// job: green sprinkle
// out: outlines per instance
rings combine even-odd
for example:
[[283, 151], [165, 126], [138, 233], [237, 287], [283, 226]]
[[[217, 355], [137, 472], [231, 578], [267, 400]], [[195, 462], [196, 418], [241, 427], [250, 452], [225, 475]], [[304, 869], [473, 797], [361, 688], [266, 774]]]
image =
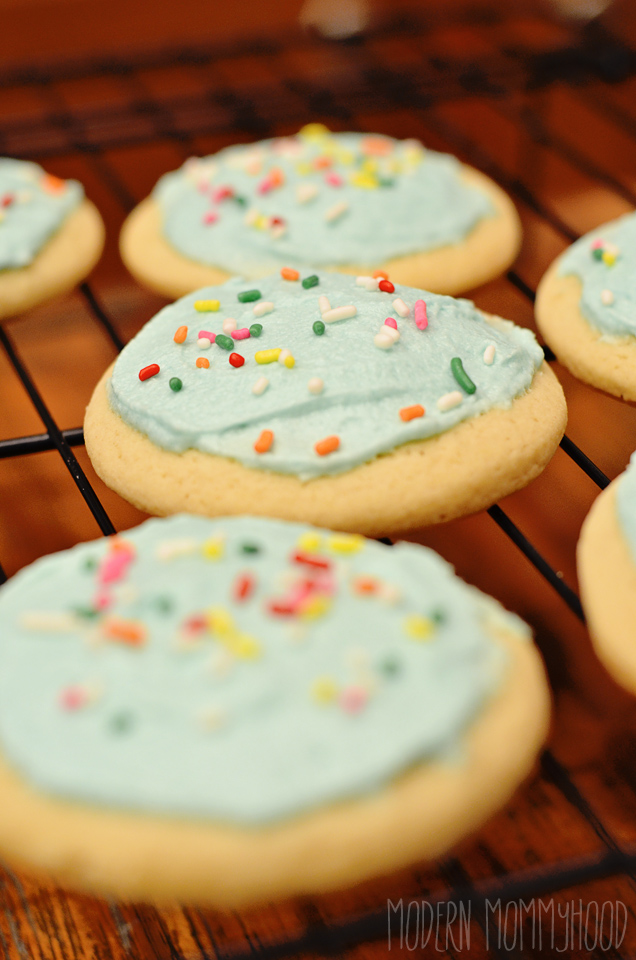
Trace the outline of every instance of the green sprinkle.
[[230, 337], [223, 334], [217, 334], [215, 341], [216, 345], [226, 350], [230, 350], [234, 348], [234, 340]]
[[396, 676], [401, 670], [401, 663], [396, 657], [388, 656], [380, 663], [380, 668], [383, 673], [388, 676]]
[[155, 599], [154, 604], [157, 610], [162, 614], [167, 614], [171, 612], [173, 608], [173, 602], [171, 598], [167, 596], [160, 596]]
[[249, 328], [250, 335], [253, 337], [258, 337], [261, 335], [263, 327], [260, 323], [253, 323]]
[[134, 725], [134, 717], [129, 711], [123, 711], [112, 716], [109, 721], [109, 726], [112, 732], [118, 734], [129, 733], [132, 729]]
[[241, 549], [243, 553], [248, 554], [256, 554], [260, 552], [260, 548], [257, 544], [250, 542], [246, 542], [241, 545]]
[[319, 284], [319, 277], [316, 275], [312, 275], [307, 277], [302, 280], [302, 288], [309, 289]]
[[178, 377], [174, 377], [169, 380], [169, 384], [171, 391], [178, 392], [182, 389], [183, 385], [182, 381]]
[[320, 320], [316, 320], [313, 324], [313, 330], [316, 335], [320, 336], [324, 334], [325, 330], [325, 326], [324, 322]]
[[83, 569], [87, 572], [92, 572], [96, 570], [98, 565], [97, 559], [92, 556], [85, 558], [83, 565]]
[[73, 608], [73, 612], [78, 616], [85, 619], [92, 619], [98, 616], [99, 611], [91, 607], [77, 606]]
[[442, 609], [436, 608], [430, 615], [430, 619], [436, 623], [436, 624], [440, 624], [446, 622], [446, 613]]
[[237, 295], [239, 302], [245, 303], [246, 302], [252, 302], [261, 299], [261, 292], [256, 289], [241, 292]]
[[380, 187], [386, 188], [394, 186], [396, 180], [389, 178], [383, 178], [378, 178], [378, 183]]
[[600, 261], [603, 257], [603, 249], [599, 247], [592, 249], [592, 257], [596, 260]]
[[476, 386], [465, 371], [461, 359], [456, 357], [451, 360], [451, 371], [458, 384], [469, 394], [474, 394], [476, 391]]
[[240, 195], [233, 195], [232, 199], [240, 206], [242, 207], [246, 206], [247, 202], [247, 200], [244, 196]]

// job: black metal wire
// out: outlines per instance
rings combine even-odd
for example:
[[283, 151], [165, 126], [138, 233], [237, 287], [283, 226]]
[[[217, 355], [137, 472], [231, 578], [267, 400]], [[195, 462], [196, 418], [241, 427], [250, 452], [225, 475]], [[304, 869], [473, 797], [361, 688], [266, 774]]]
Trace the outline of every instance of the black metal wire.
[[[559, 79], [606, 76], [620, 63], [623, 77], [636, 72], [636, 56], [614, 38], [602, 37], [602, 54], [586, 41], [549, 55], [502, 51], [482, 65], [445, 63], [430, 57], [414, 68], [380, 66], [370, 57], [365, 38], [348, 50], [358, 69], [353, 80], [320, 83], [280, 73], [278, 87], [261, 89], [254, 97], [219, 85], [204, 87], [196, 98], [157, 98], [143, 83], [138, 72], [147, 67], [190, 63], [212, 67], [223, 59], [248, 53], [268, 59], [268, 65], [280, 64], [280, 53], [291, 46], [301, 51], [315, 42], [295, 35], [273, 43], [168, 51], [143, 58], [65, 64], [0, 75], [0, 87], [25, 84], [36, 88], [49, 108], [36, 123], [0, 119], [0, 144], [26, 143], [23, 155], [79, 152], [90, 160], [94, 173], [126, 211], [140, 198], [133, 197], [107, 155], [107, 148], [119, 144], [170, 140], [188, 153], [196, 135], [245, 130], [257, 136], [272, 133], [272, 116], [277, 123], [301, 123], [314, 113], [346, 122], [364, 109], [387, 110], [409, 108], [417, 111], [423, 123], [492, 176], [570, 243], [577, 234], [533, 194], [523, 182], [507, 175], [505, 170], [464, 132], [426, 107], [448, 98], [474, 96], [476, 91], [493, 99], [505, 91], [535, 89]], [[593, 829], [606, 851], [587, 857], [502, 876], [475, 884], [449, 860], [442, 867], [454, 888], [452, 893], [427, 898], [433, 903], [470, 904], [483, 911], [485, 900], [500, 897], [510, 900], [539, 896], [614, 874], [636, 875], [636, 848], [621, 849], [557, 759], [548, 752], [541, 763], [544, 774]], [[57, 449], [104, 534], [115, 532], [112, 524], [70, 448], [83, 444], [82, 428], [60, 430], [5, 331], [0, 328], [0, 341], [48, 432], [0, 441], [0, 459]], [[270, 943], [251, 941], [248, 949], [214, 947], [218, 958], [285, 957], [303, 953], [335, 955], [350, 946], [387, 937], [388, 923], [385, 911], [376, 911], [328, 924], [312, 914], [301, 936]], [[53, 84], [62, 79], [95, 75], [116, 73], [132, 94], [123, 106], [76, 115]], [[579, 598], [498, 505], [487, 512], [581, 621], [583, 614]], [[537, 140], [629, 200], [636, 195], [571, 147], [536, 125], [530, 131]], [[117, 351], [124, 346], [114, 323], [87, 282], [79, 287], [94, 319], [104, 329]], [[609, 478], [566, 436], [560, 447], [602, 489]], [[591, 98], [636, 136], [636, 122], [596, 91]], [[394, 26], [395, 35], [417, 43], [423, 29], [406, 22]], [[506, 278], [532, 303], [535, 291], [512, 269]], [[301, 111], [287, 98], [290, 91], [301, 101]], [[556, 359], [550, 348], [543, 347], [547, 360]], [[201, 920], [211, 938], [212, 933], [203, 915]], [[191, 108], [190, 126], [183, 119]], [[7, 578], [0, 565], [0, 584]]]

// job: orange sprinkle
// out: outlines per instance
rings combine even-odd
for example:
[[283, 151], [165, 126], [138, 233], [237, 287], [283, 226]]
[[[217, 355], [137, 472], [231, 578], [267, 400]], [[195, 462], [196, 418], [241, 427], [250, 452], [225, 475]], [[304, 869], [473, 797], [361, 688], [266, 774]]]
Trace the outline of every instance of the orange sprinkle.
[[272, 187], [275, 187], [283, 185], [285, 181], [285, 177], [284, 173], [281, 168], [275, 167], [269, 173], [269, 180]]
[[174, 342], [179, 344], [184, 342], [186, 339], [188, 331], [188, 326], [180, 326], [177, 330], [174, 335]]
[[393, 149], [391, 141], [387, 138], [382, 136], [367, 136], [362, 140], [361, 147], [362, 152], [368, 155], [384, 156], [390, 153]]
[[335, 435], [323, 439], [323, 440], [317, 442], [314, 446], [316, 453], [323, 456], [335, 451], [340, 447], [340, 438]]
[[389, 279], [388, 273], [382, 270], [377, 270], [372, 273], [373, 278], [381, 278], [385, 280]]
[[103, 634], [109, 639], [121, 642], [131, 646], [142, 646], [146, 639], [146, 630], [144, 625], [131, 620], [127, 620], [114, 617], [110, 617], [104, 623], [102, 627]]
[[315, 158], [313, 165], [315, 169], [325, 169], [331, 167], [333, 161], [331, 157], [324, 155], [322, 155]]
[[379, 583], [376, 578], [368, 576], [358, 576], [353, 580], [352, 585], [354, 592], [365, 595], [370, 595], [376, 593], [379, 588]]
[[254, 445], [255, 451], [260, 454], [264, 453], [270, 450], [274, 439], [274, 433], [269, 430], [263, 430]]
[[204, 357], [198, 357], [195, 362], [196, 366], [200, 368], [205, 368], [205, 369], [209, 368], [210, 364], [209, 360]]
[[415, 404], [401, 409], [399, 413], [401, 419], [406, 422], [410, 421], [410, 420], [424, 416], [426, 410], [419, 404]]
[[42, 189], [50, 193], [59, 193], [65, 190], [66, 186], [66, 181], [51, 174], [46, 173], [42, 179], [41, 182]]
[[300, 275], [298, 271], [292, 268], [287, 267], [283, 267], [280, 272], [283, 279], [290, 281], [296, 281], [299, 279]]

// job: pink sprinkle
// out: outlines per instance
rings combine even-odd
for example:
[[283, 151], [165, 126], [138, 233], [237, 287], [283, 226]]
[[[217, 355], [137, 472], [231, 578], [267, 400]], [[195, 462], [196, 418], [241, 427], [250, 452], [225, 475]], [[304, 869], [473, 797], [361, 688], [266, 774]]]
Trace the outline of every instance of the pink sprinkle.
[[227, 186], [223, 186], [215, 189], [212, 193], [212, 197], [215, 202], [219, 202], [225, 199], [231, 198], [234, 194], [232, 187]]
[[597, 239], [591, 244], [591, 248], [594, 249], [598, 249], [603, 247], [603, 240], [599, 239]]
[[339, 701], [341, 708], [348, 713], [357, 713], [366, 705], [368, 698], [368, 694], [365, 688], [353, 685], [346, 688], [340, 696]]
[[414, 315], [416, 326], [421, 330], [427, 329], [428, 323], [426, 305], [424, 301], [420, 299], [415, 302], [414, 309]]
[[328, 185], [336, 187], [342, 186], [344, 182], [341, 176], [334, 172], [330, 172], [325, 175], [325, 181]]
[[93, 607], [100, 611], [107, 609], [112, 603], [112, 596], [109, 590], [105, 589], [98, 590], [93, 599]]
[[198, 332], [198, 339], [205, 338], [209, 339], [210, 343], [215, 343], [216, 334], [212, 332], [203, 330]]
[[183, 625], [183, 629], [189, 633], [199, 633], [207, 629], [207, 620], [203, 615], [195, 614], [186, 619]]
[[86, 692], [83, 688], [76, 686], [70, 686], [63, 690], [59, 698], [60, 704], [65, 710], [74, 710], [83, 707], [87, 702], [89, 698]]
[[391, 317], [387, 317], [385, 321], [385, 325], [397, 330], [397, 323], [395, 319]]
[[218, 219], [218, 213], [215, 211], [209, 211], [204, 214], [203, 219], [204, 224], [211, 224], [215, 223]]
[[240, 329], [231, 331], [231, 337], [235, 340], [241, 340], [246, 339], [250, 337], [250, 332], [248, 328], [242, 328]]
[[270, 192], [273, 188], [273, 183], [271, 179], [267, 177], [258, 184], [257, 188], [257, 192], [262, 195]]
[[204, 194], [208, 192], [209, 186], [208, 182], [204, 180], [197, 182], [197, 188], [200, 193], [204, 193]]

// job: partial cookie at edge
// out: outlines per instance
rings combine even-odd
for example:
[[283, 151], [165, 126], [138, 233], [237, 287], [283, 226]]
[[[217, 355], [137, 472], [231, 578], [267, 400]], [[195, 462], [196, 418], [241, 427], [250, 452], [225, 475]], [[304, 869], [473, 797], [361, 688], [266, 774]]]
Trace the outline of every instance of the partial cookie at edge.
[[103, 249], [105, 232], [102, 219], [95, 206], [85, 198], [76, 210], [70, 213], [60, 228], [42, 248], [31, 264], [21, 268], [0, 271], [0, 319], [7, 318], [26, 311], [40, 303], [68, 292], [87, 276], [100, 258]]
[[191, 449], [181, 454], [163, 450], [111, 411], [106, 389], [112, 366], [102, 377], [87, 408], [85, 427], [86, 446], [94, 468], [107, 485], [141, 509], [161, 516], [182, 511], [212, 516], [245, 512], [299, 521], [370, 536], [383, 536], [415, 529], [477, 511], [529, 483], [543, 470], [558, 446], [565, 429], [567, 414], [563, 392], [555, 376], [545, 362], [534, 378], [530, 389], [507, 409], [496, 409], [464, 421], [439, 436], [409, 443], [345, 473], [302, 482], [296, 477], [241, 466], [238, 462]]
[[617, 338], [612, 342], [606, 339], [587, 322], [580, 310], [582, 284], [579, 278], [571, 275], [561, 276], [559, 272], [560, 257], [552, 265], [542, 279], [538, 287], [535, 310], [537, 323], [541, 332], [559, 360], [579, 379], [613, 395], [631, 401], [636, 401], [636, 338], [629, 337]]
[[[521, 226], [515, 206], [505, 192], [488, 177], [471, 167], [463, 166], [463, 177], [465, 181], [488, 195], [497, 212], [497, 216], [482, 219], [463, 242], [391, 260], [383, 264], [327, 268], [357, 275], [379, 268], [387, 271], [394, 282], [442, 294], [457, 295], [498, 276], [508, 268], [517, 256], [521, 242]], [[163, 237], [159, 205], [152, 197], [148, 197], [135, 208], [124, 223], [120, 238], [120, 252], [125, 265], [139, 282], [168, 297], [178, 298], [201, 287], [223, 283], [231, 275], [222, 270], [192, 261], [173, 249]], [[271, 272], [268, 267], [262, 274]]]
[[46, 870], [63, 884], [134, 900], [183, 900], [229, 909], [287, 896], [320, 893], [350, 885], [372, 875], [385, 874], [422, 858], [435, 858], [448, 850], [498, 810], [532, 769], [537, 753], [546, 737], [549, 718], [549, 696], [541, 661], [531, 641], [508, 632], [496, 636], [509, 652], [508, 674], [501, 688], [467, 732], [463, 762], [421, 764], [374, 795], [360, 800], [344, 802], [280, 825], [255, 830], [103, 810], [40, 795], [0, 759], [0, 854], [29, 868]]

